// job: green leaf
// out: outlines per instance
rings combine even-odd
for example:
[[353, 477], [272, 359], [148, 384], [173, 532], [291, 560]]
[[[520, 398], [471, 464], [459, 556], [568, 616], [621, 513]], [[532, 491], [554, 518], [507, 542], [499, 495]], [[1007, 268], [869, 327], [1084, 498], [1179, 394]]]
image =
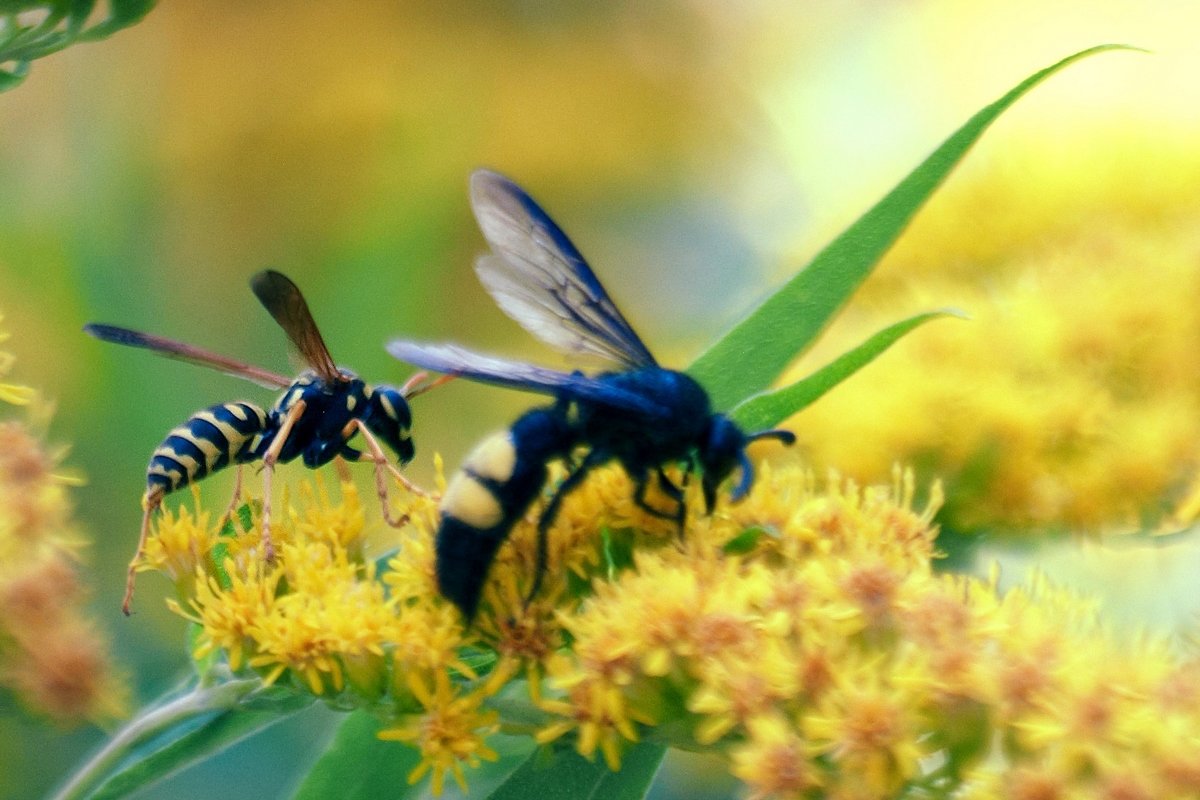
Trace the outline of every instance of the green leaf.
[[580, 756], [572, 749], [561, 746], [554, 748], [547, 764], [542, 750], [533, 753], [512, 776], [488, 796], [488, 800], [525, 800], [532, 797], [541, 800], [642, 800], [646, 795], [666, 752], [663, 744], [643, 742], [632, 747], [623, 754], [620, 772], [610, 772], [602, 760], [590, 761]]
[[[31, 60], [47, 56], [77, 42], [96, 41], [139, 21], [153, 8], [155, 0], [111, 0], [106, 4], [108, 13], [86, 28], [96, 4], [95, 0], [68, 0], [50, 3], [33, 0], [5, 0], [0, 3], [0, 35], [0, 64], [15, 62], [16, 66], [13, 70], [0, 70], [0, 91], [12, 88], [25, 76]], [[23, 21], [20, 12], [30, 12], [31, 21]]]
[[868, 364], [903, 336], [927, 321], [948, 316], [965, 317], [964, 313], [954, 310], [944, 310], [919, 314], [896, 323], [878, 332], [862, 343], [819, 370], [788, 386], [749, 398], [734, 409], [730, 416], [744, 429], [754, 431], [772, 427], [811, 404], [835, 386]]
[[189, 622], [186, 629], [187, 647], [187, 654], [198, 678], [202, 683], [222, 665], [221, 654], [217, 648], [211, 649], [199, 658], [195, 655], [200, 648], [204, 630], [201, 624], [194, 622]]
[[[253, 526], [253, 510], [249, 502], [241, 504], [236, 512], [237, 517], [240, 523], [243, 532], [252, 530]], [[223, 528], [221, 535], [225, 535]]]
[[218, 533], [218, 542], [212, 549], [208, 557], [210, 569], [214, 575], [221, 589], [228, 591], [232, 586], [232, 581], [225, 568], [225, 562], [229, 552], [228, 544], [223, 540], [235, 538], [240, 533], [235, 526], [235, 517], [241, 525], [241, 533], [252, 529], [252, 510], [249, 503], [244, 503], [237, 508], [234, 514], [228, 517]]
[[55, 800], [77, 800], [81, 798], [120, 798], [211, 756], [243, 738], [272, 725], [290, 714], [312, 705], [313, 697], [296, 692], [264, 688], [260, 679], [236, 679], [228, 677], [218, 683], [193, 685], [189, 689], [172, 691], [142, 710], [128, 723], [55, 794]]
[[90, 28], [80, 37], [79, 41], [93, 41], [104, 38], [121, 29], [139, 22], [154, 7], [156, 0], [110, 0], [108, 17]]
[[[401, 800], [426, 796], [425, 780], [415, 785], [409, 785], [408, 774], [421, 762], [417, 749], [407, 743], [377, 739], [377, 734], [382, 727], [381, 722], [367, 712], [357, 711], [348, 716], [329, 747], [309, 772], [294, 795], [294, 800], [324, 800], [329, 797], [344, 800]], [[478, 768], [464, 770], [472, 796], [482, 796], [504, 780], [523, 763], [534, 746], [531, 737], [492, 736], [488, 741], [496, 750], [500, 758], [495, 762], [483, 762]], [[459, 795], [453, 780], [448, 778], [444, 798]]]
[[488, 674], [500, 659], [494, 650], [473, 646], [467, 646], [460, 649], [458, 656], [461, 661], [478, 675]]
[[416, 748], [398, 742], [381, 740], [377, 736], [382, 724], [375, 717], [365, 711], [356, 711], [340, 726], [333, 741], [306, 776], [294, 796], [294, 800], [314, 800], [337, 797], [346, 800], [415, 797], [418, 793], [408, 782], [408, 774], [420, 763], [420, 755]]
[[1049, 76], [1083, 57], [1109, 50], [1138, 50], [1130, 46], [1108, 44], [1084, 50], [1030, 76], [1001, 98], [980, 110], [881, 200], [828, 245], [808, 265], [707, 350], [688, 370], [709, 392], [716, 409], [728, 409], [744, 397], [764, 391], [796, 356], [811, 344], [898, 237], [913, 216], [993, 121], [1019, 98]]
[[29, 62], [22, 61], [17, 63], [12, 69], [0, 69], [0, 92], [13, 88], [22, 82], [28, 76]]
[[95, 800], [116, 800], [127, 797], [135, 791], [152, 784], [199, 762], [204, 761], [228, 747], [281, 721], [288, 715], [272, 711], [246, 711], [237, 710], [219, 713], [191, 731], [169, 741], [151, 753], [134, 761], [127, 767], [116, 772], [89, 796]]
[[634, 563], [634, 536], [630, 530], [615, 530], [605, 526], [602, 531], [602, 557], [605, 576], [609, 581], [613, 581], [620, 572], [633, 567]]
[[725, 543], [722, 548], [723, 552], [733, 555], [743, 555], [753, 551], [764, 535], [779, 539], [779, 533], [765, 527], [756, 525], [746, 529]]

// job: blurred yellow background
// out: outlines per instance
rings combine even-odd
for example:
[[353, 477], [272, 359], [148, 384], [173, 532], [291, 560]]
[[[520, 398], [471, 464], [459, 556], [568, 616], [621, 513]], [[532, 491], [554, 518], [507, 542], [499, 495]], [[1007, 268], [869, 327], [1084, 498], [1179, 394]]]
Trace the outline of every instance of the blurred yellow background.
[[[1094, 43], [1127, 41], [1155, 52], [1106, 54], [1074, 66], [1023, 100], [991, 130], [801, 370], [811, 369], [884, 324], [919, 310], [955, 304], [977, 318], [927, 326], [794, 422], [804, 452], [819, 469], [836, 465], [865, 479], [885, 477], [892, 460], [920, 460], [921, 479], [969, 477], [973, 455], [945, 456], [964, 441], [947, 407], [972, 421], [988, 416], [968, 403], [912, 389], [945, 382], [965, 396], [1029, 394], [1029, 409], [987, 435], [1019, 442], [1033, 416], [1061, 397], [1100, 398], [1093, 382], [1058, 391], [1056, 377], [1080, 360], [1059, 345], [1005, 344], [1015, 307], [1038, 319], [1111, 330], [1119, 309], [1139, 308], [1121, 323], [1146, 335], [1121, 357], [1135, 374], [1111, 417], [1150, 420], [1130, 435], [1116, 422], [1071, 461], [1072, 474], [1100, 474], [1087, 485], [1067, 485], [1043, 460], [1051, 448], [1037, 442], [996, 482], [964, 486], [999, 507], [955, 517], [964, 526], [1126, 524], [1187, 480], [1200, 429], [1195, 303], [1200, 59], [1193, 44], [1200, 13], [1173, 2], [982, 2], [722, 3], [681, 0], [663, 3], [167, 3], [127, 32], [35, 62], [27, 82], [0, 99], [0, 303], [20, 379], [57, 401], [53, 437], [74, 447], [68, 463], [89, 476], [76, 512], [95, 542], [88, 557], [95, 612], [141, 700], [169, 688], [186, 670], [181, 622], [162, 607], [163, 585], [145, 579], [131, 621], [117, 612], [125, 563], [134, 548], [146, 457], [169, 429], [199, 407], [238, 397], [269, 403], [267, 391], [218, 374], [95, 342], [79, 331], [86, 321], [110, 322], [163, 334], [289, 372], [284, 338], [246, 289], [249, 274], [271, 265], [301, 285], [335, 357], [370, 381], [401, 383], [409, 372], [381, 349], [390, 335], [442, 339], [564, 366], [493, 307], [469, 267], [482, 245], [466, 204], [466, 177], [475, 166], [493, 166], [522, 183], [565, 227], [662, 362], [682, 366], [896, 182], [968, 116], [1035, 70]], [[297, 768], [317, 753], [334, 715], [315, 711], [138, 797], [288, 797]], [[453, 467], [475, 439], [508, 421], [533, 398], [457, 383], [415, 401], [416, 481], [429, 483], [435, 450]], [[43, 795], [103, 734], [46, 729], [6, 707], [0, 715], [0, 798]], [[1130, 502], [1094, 503], [1104, 477], [1137, 490]], [[960, 361], [976, 365], [978, 378], [922, 379]], [[1116, 473], [1109, 466], [1136, 449], [1147, 464]], [[204, 482], [205, 496], [226, 497], [226, 475]], [[1096, 337], [1099, 361], [1111, 366], [1111, 342]], [[1057, 414], [1077, 421], [1079, 405], [1064, 404]], [[907, 440], [895, 422], [912, 413]], [[987, 368], [1006, 375], [996, 390]]]

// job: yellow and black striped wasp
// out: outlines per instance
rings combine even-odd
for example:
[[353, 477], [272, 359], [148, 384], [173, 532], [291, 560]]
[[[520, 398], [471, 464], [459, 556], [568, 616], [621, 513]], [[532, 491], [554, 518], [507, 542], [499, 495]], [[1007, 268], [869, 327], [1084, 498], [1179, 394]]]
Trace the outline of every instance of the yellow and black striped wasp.
[[[249, 283], [253, 292], [283, 330], [309, 368], [294, 379], [177, 341], [106, 324], [87, 324], [84, 331], [105, 341], [147, 349], [159, 354], [209, 367], [283, 392], [269, 410], [245, 401], [218, 404], [197, 412], [171, 431], [152, 454], [147, 471], [142, 520], [137, 549], [128, 569], [122, 612], [129, 615], [134, 587], [135, 570], [145, 547], [151, 516], [167, 494], [230, 465], [238, 465], [237, 486], [227, 514], [235, 508], [240, 493], [242, 464], [261, 460], [263, 480], [261, 527], [263, 556], [269, 563], [275, 557], [270, 536], [271, 482], [275, 464], [300, 457], [305, 465], [315, 469], [337, 458], [374, 461], [377, 488], [386, 522], [394, 527], [404, 523], [388, 511], [385, 469], [411, 491], [421, 491], [405, 480], [383, 452], [380, 440], [396, 454], [402, 466], [414, 458], [409, 400], [440, 382], [421, 384], [426, 375], [417, 372], [402, 388], [368, 385], [351, 372], [335, 365], [299, 288], [283, 274], [269, 269], [255, 274]], [[349, 444], [360, 433], [367, 453]]]

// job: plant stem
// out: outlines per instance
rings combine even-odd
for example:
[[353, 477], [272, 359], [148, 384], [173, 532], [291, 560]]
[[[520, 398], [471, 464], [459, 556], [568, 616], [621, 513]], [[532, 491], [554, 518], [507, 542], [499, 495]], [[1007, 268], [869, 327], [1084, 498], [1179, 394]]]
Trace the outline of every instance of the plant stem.
[[186, 720], [203, 714], [232, 709], [243, 697], [262, 686], [261, 679], [255, 678], [229, 681], [213, 685], [198, 685], [183, 695], [148, 707], [123, 727], [91, 758], [70, 779], [52, 798], [52, 800], [82, 800], [125, 758], [139, 745]]

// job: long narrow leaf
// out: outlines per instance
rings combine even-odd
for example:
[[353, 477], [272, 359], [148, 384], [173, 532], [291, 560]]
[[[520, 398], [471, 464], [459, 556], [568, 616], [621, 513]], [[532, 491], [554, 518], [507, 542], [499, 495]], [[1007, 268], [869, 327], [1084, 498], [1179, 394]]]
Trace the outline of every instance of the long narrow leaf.
[[417, 748], [395, 742], [380, 740], [376, 735], [381, 727], [379, 721], [367, 712], [359, 711], [353, 713], [341, 724], [333, 741], [306, 776], [294, 796], [294, 800], [321, 800], [335, 797], [341, 800], [397, 800], [402, 797], [419, 797], [419, 789], [409, 784], [407, 777], [421, 760]]
[[[357, 711], [349, 715], [339, 728], [334, 740], [310, 770], [293, 796], [293, 800], [322, 800], [335, 797], [341, 800], [413, 800], [429, 796], [428, 779], [414, 784], [409, 783], [408, 776], [420, 761], [419, 751], [412, 744], [380, 740], [377, 735], [382, 726], [381, 722], [367, 712]], [[530, 737], [495, 735], [488, 742], [499, 758], [464, 770], [471, 797], [481, 797], [506, 780], [527, 758], [536, 745]], [[453, 781], [448, 781], [443, 798], [460, 797]]]
[[276, 688], [264, 688], [260, 679], [231, 679], [170, 691], [131, 720], [54, 795], [55, 800], [76, 800], [95, 797], [116, 798], [161, 779], [189, 765], [201, 760], [313, 703], [311, 696]]
[[736, 407], [730, 415], [746, 430], [759, 430], [772, 427], [806, 407], [841, 382], [871, 362], [907, 333], [928, 321], [948, 316], [965, 317], [960, 311], [946, 310], [919, 314], [896, 323], [876, 333], [859, 345], [810, 375], [788, 386], [751, 397]]
[[976, 113], [880, 201], [819, 253], [808, 265], [698, 358], [688, 371], [707, 388], [717, 409], [728, 409], [743, 398], [765, 390], [797, 355], [810, 345], [897, 238], [914, 215], [987, 128], [1005, 110], [1041, 81], [1068, 65], [1087, 56], [1109, 50], [1137, 50], [1130, 46], [1110, 44], [1086, 49], [1030, 76], [996, 101]]
[[539, 751], [532, 754], [508, 780], [488, 796], [488, 800], [525, 800], [532, 797], [541, 800], [642, 800], [646, 795], [666, 752], [665, 745], [644, 742], [633, 747], [622, 756], [621, 769], [617, 772], [610, 771], [602, 761], [590, 761], [580, 756], [572, 749], [556, 748], [547, 764]]
[[177, 738], [173, 738], [151, 754], [136, 760], [115, 773], [89, 796], [94, 800], [117, 800], [213, 756], [240, 741], [280, 722], [301, 708], [285, 713], [276, 710], [266, 711], [231, 711], [216, 715], [191, 731]]

